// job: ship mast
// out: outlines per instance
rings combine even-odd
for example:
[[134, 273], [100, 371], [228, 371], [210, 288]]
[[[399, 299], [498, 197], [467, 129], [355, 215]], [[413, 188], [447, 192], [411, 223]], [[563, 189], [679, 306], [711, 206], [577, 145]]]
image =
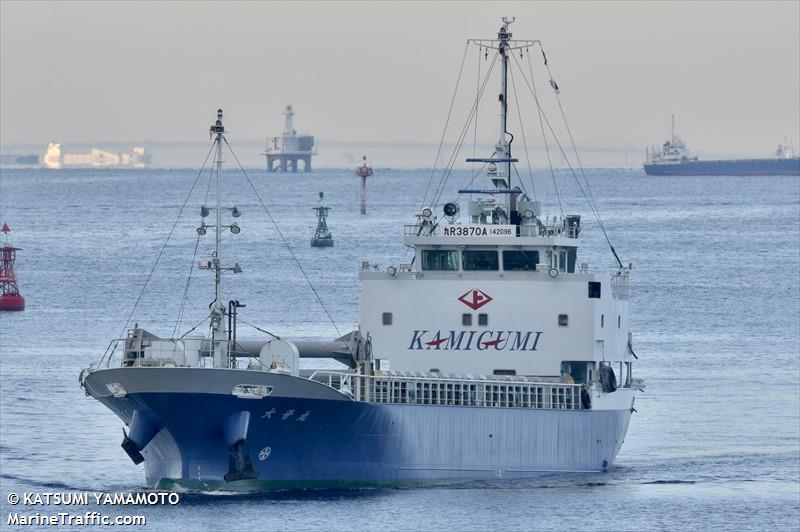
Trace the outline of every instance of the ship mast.
[[[502, 17], [503, 24], [498, 33], [498, 52], [502, 60], [501, 79], [501, 92], [499, 96], [501, 124], [500, 136], [496, 151], [498, 158], [506, 160], [506, 176], [508, 188], [510, 188], [511, 182], [511, 151], [510, 142], [508, 142], [507, 120], [508, 102], [508, 87], [507, 80], [508, 76], [509, 44], [509, 40], [513, 34], [508, 32], [508, 26], [515, 21], [515, 17]], [[505, 211], [510, 214], [510, 208]]]
[[675, 116], [673, 113], [671, 116], [671, 142], [674, 146], [676, 142], [675, 131]]
[[[222, 344], [217, 341], [222, 339], [225, 334], [225, 323], [223, 319], [225, 307], [222, 301], [222, 295], [221, 276], [222, 272], [221, 255], [222, 211], [221, 178], [222, 156], [222, 148], [224, 129], [222, 122], [222, 108], [217, 111], [217, 121], [211, 126], [209, 131], [210, 135], [215, 136], [216, 154], [216, 215], [215, 238], [215, 250], [213, 260], [213, 266], [215, 273], [215, 301], [211, 316], [211, 324], [212, 342], [215, 362], [218, 358], [218, 353], [221, 349]], [[219, 353], [221, 359], [222, 353]]]
[[[512, 158], [511, 149], [514, 135], [508, 131], [508, 79], [510, 55], [516, 49], [527, 48], [539, 42], [531, 40], [520, 41], [512, 40], [512, 35], [508, 30], [509, 25], [515, 21], [515, 17], [503, 17], [501, 26], [495, 39], [488, 40], [472, 39], [468, 41], [486, 50], [497, 50], [501, 62], [499, 103], [500, 107], [500, 131], [498, 140], [491, 158], [467, 158], [465, 162], [476, 162], [489, 164], [488, 175], [495, 188], [492, 194], [498, 194], [502, 197], [501, 204], [505, 220], [499, 223], [519, 224], [519, 216], [517, 212], [517, 196], [523, 192], [519, 187], [511, 189], [512, 164], [519, 160]], [[463, 193], [478, 193], [482, 191], [466, 189], [458, 192]]]
[[[216, 174], [216, 198], [215, 249], [211, 261], [200, 260], [200, 269], [213, 269], [215, 274], [215, 297], [210, 316], [210, 322], [213, 362], [213, 367], [226, 367], [230, 365], [229, 354], [229, 347], [225, 341], [227, 332], [224, 318], [226, 311], [222, 291], [222, 270], [229, 270], [237, 274], [242, 271], [238, 263], [231, 267], [224, 267], [222, 261], [222, 231], [227, 228], [234, 235], [239, 234], [240, 228], [236, 222], [227, 225], [223, 225], [222, 215], [224, 210], [230, 210], [233, 217], [238, 218], [242, 212], [236, 207], [224, 209], [222, 205], [222, 145], [226, 141], [224, 136], [225, 130], [222, 122], [223, 112], [220, 108], [217, 113], [217, 120], [209, 129], [210, 137], [214, 138]], [[198, 236], [206, 235], [206, 228], [211, 227], [203, 222], [197, 230]], [[200, 210], [203, 218], [210, 214], [210, 209], [204, 205]]]

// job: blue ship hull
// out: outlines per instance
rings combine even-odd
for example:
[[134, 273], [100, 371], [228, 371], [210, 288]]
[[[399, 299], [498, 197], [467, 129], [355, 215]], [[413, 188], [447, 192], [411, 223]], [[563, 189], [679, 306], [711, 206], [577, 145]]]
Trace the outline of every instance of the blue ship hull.
[[[254, 490], [412, 484], [484, 478], [531, 476], [547, 472], [600, 472], [611, 466], [622, 444], [631, 415], [630, 410], [563, 410], [366, 403], [350, 400], [270, 396], [256, 400], [215, 393], [153, 392], [97, 397], [97, 382], [86, 388], [128, 425], [133, 438], [133, 414], [147, 417], [159, 430], [142, 451], [148, 485], [163, 487], [178, 485], [191, 489], [213, 489]], [[245, 473], [233, 481], [228, 478], [234, 468], [226, 432], [226, 421], [245, 412], [249, 420], [239, 469]], [[98, 371], [86, 380], [97, 379], [99, 373], [130, 372], [131, 369]], [[119, 373], [103, 381], [119, 380]]]
[[682, 176], [765, 176], [800, 175], [800, 158], [752, 159], [728, 160], [690, 161], [678, 163], [665, 163], [645, 164], [644, 169], [647, 175]]

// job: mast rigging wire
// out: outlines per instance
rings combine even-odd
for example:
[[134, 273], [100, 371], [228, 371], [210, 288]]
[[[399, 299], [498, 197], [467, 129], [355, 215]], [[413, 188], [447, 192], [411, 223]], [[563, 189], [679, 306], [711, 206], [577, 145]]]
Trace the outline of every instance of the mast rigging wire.
[[558, 106], [574, 153], [589, 196], [586, 201], [591, 200], [599, 216], [599, 212], [596, 201], [594, 197], [583, 167], [577, 147], [563, 107], [561, 102], [560, 93], [558, 86], [554, 80], [552, 74], [550, 67], [547, 62], [542, 45], [539, 43], [540, 49], [542, 53], [547, 71], [550, 78], [550, 83], [554, 90]]
[[[513, 69], [509, 68], [508, 70], [511, 75], [512, 87], [516, 103], [516, 107], [518, 114], [518, 118], [523, 141], [523, 146], [527, 162], [529, 177], [531, 185], [531, 191], [534, 201], [536, 201], [536, 195], [531, 163], [522, 118], [520, 100], [518, 96], [513, 73]], [[522, 179], [515, 165], [514, 166], [514, 170], [519, 179], [520, 183], [522, 183]], [[509, 184], [510, 182], [510, 175], [509, 177]]]
[[[480, 93], [481, 68], [481, 50], [478, 46], [478, 53], [476, 85], [476, 99]], [[474, 124], [473, 137], [473, 151], [472, 155], [476, 159], [477, 138], [478, 122], [479, 115], [476, 113]], [[474, 171], [476, 163], [473, 163], [473, 179], [479, 173]]]
[[342, 336], [332, 316], [325, 305], [316, 289], [300, 263], [278, 225], [275, 221], [261, 196], [230, 145], [225, 137], [223, 139], [227, 147], [257, 198], [270, 221], [305, 279], [321, 307], [324, 311], [339, 336]]
[[213, 150], [215, 142], [212, 144], [196, 177], [189, 192], [186, 197], [172, 226], [165, 241], [160, 250], [153, 265], [127, 318], [120, 336], [124, 335], [133, 316], [151, 279], [156, 268], [170, 240], [186, 206], [195, 188], [209, 158]]
[[237, 323], [241, 323], [248, 326], [253, 328], [259, 331], [269, 335], [278, 340], [282, 339], [281, 338], [281, 337], [270, 332], [264, 329], [249, 323], [237, 317]]
[[496, 62], [497, 53], [493, 58], [492, 63], [489, 69], [482, 85], [471, 108], [466, 121], [457, 138], [455, 146], [451, 154], [434, 191], [431, 200], [432, 206], [437, 206], [442, 194], [445, 186], [453, 169], [456, 160], [464, 141], [473, 117], [477, 115], [478, 104], [487, 84], [489, 76]]
[[450, 104], [444, 128], [441, 137], [434, 163], [426, 188], [422, 203], [420, 209], [424, 209], [430, 187], [433, 180], [444, 141], [451, 116], [461, 78], [469, 44], [469, 39], [465, 44], [464, 51], [456, 82]]
[[[606, 240], [614, 257], [617, 261], [620, 268], [624, 267], [609, 238], [595, 205], [591, 200], [568, 158], [566, 153], [563, 147], [559, 141], [547, 116], [542, 111], [542, 115], [568, 167], [586, 201]], [[523, 73], [523, 79], [531, 92], [537, 107], [541, 110], [540, 102], [534, 93], [527, 79]], [[512, 56], [517, 63], [516, 57]]]
[[[555, 193], [562, 219], [564, 215], [563, 205], [553, 167], [548, 143], [544, 125], [543, 114], [541, 108], [537, 102], [537, 109], [542, 137], [549, 169], [553, 183]], [[528, 53], [528, 64], [530, 71], [532, 86], [532, 91], [534, 95], [534, 99], [538, 101], [536, 95], [536, 88], [533, 69], [530, 57]], [[524, 73], [522, 73], [523, 77], [524, 79]]]
[[448, 164], [442, 174], [442, 176], [432, 198], [433, 206], [437, 206], [444, 191], [444, 188], [451, 174], [462, 145], [467, 133], [473, 117], [477, 112], [481, 98], [499, 56], [499, 52], [495, 52], [490, 67], [487, 72], [482, 86], [480, 92], [476, 98], [468, 115], [467, 121], [464, 125], [459, 135], [454, 149], [449, 159]]
[[[184, 289], [180, 307], [172, 335], [174, 338], [180, 328], [188, 299], [188, 294], [195, 266], [195, 262], [201, 237], [198, 233], [196, 237], [196, 241], [185, 286]], [[207, 203], [213, 178], [213, 167], [210, 167], [209, 176], [206, 193], [205, 194], [203, 205]]]
[[194, 326], [178, 338], [182, 339], [195, 330], [201, 325], [210, 319], [210, 314], [204, 318]]

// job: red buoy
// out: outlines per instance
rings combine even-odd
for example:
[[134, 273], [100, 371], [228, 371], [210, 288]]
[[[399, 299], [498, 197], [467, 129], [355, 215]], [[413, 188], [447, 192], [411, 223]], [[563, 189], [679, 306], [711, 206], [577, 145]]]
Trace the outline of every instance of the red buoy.
[[12, 246], [8, 234], [10, 230], [7, 224], [3, 224], [1, 231], [3, 234], [3, 241], [0, 245], [0, 311], [22, 311], [25, 307], [25, 300], [20, 294], [18, 288], [13, 268], [16, 256], [16, 251], [21, 249]]

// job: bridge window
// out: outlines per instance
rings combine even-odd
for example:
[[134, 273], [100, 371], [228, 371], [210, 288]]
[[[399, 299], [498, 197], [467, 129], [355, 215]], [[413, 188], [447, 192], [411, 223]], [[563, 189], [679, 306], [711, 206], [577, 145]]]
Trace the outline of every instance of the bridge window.
[[601, 298], [601, 282], [593, 282], [589, 281], [588, 284], [588, 298]]
[[499, 270], [499, 261], [497, 251], [493, 250], [465, 250], [463, 253], [463, 269], [467, 271], [495, 271]]
[[458, 252], [455, 250], [422, 250], [422, 270], [442, 270], [453, 271], [458, 270]]
[[391, 325], [393, 320], [393, 316], [391, 312], [384, 312], [382, 315], [382, 324], [385, 325]]
[[567, 248], [567, 264], [566, 268], [567, 273], [575, 273], [575, 268], [577, 256], [577, 249], [573, 247], [569, 247], [571, 248]]
[[471, 326], [472, 324], [472, 315], [468, 313], [464, 313], [463, 315], [462, 313], [462, 326]]
[[503, 267], [505, 271], [536, 271], [536, 266], [539, 262], [539, 252], [535, 250], [503, 250]]
[[568, 325], [568, 315], [566, 314], [559, 314], [558, 317], [558, 325], [561, 327], [567, 327]]
[[488, 314], [482, 313], [481, 312], [478, 316], [478, 325], [481, 326], [488, 326]]

